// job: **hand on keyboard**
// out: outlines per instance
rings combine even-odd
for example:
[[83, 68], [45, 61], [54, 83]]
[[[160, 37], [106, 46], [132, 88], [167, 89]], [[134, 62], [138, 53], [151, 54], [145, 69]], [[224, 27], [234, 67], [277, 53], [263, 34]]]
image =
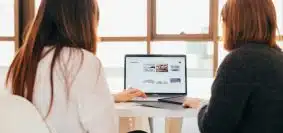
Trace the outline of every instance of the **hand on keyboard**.
[[183, 104], [184, 107], [187, 108], [199, 108], [201, 103], [201, 100], [197, 98], [186, 98], [186, 99]]
[[124, 91], [114, 95], [114, 98], [115, 102], [126, 102], [130, 101], [135, 98], [145, 98], [147, 97], [145, 93], [138, 89], [130, 88], [132, 89], [128, 89]]

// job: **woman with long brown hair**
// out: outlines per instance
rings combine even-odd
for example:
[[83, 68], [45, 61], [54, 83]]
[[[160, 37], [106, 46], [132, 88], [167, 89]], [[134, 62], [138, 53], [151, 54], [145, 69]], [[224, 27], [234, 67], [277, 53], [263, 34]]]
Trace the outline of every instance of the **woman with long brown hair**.
[[[223, 8], [221, 13], [223, 24], [223, 34], [224, 48], [230, 52], [221, 64], [216, 75], [212, 88], [212, 94], [208, 105], [203, 106], [200, 110], [198, 117], [199, 128], [202, 133], [282, 133], [283, 131], [283, 71], [283, 55], [280, 48], [276, 44], [277, 21], [275, 8], [272, 0], [228, 0]], [[185, 106], [189, 106], [198, 107], [199, 101], [195, 99], [190, 99], [185, 102]]]
[[114, 107], [114, 101], [109, 91], [104, 75], [102, 66], [98, 58], [94, 55], [96, 51], [97, 36], [96, 33], [98, 22], [98, 6], [96, 0], [42, 0], [37, 14], [34, 20], [30, 26], [23, 41], [23, 45], [18, 52], [10, 67], [7, 77], [7, 86], [11, 88], [13, 94], [24, 97], [34, 104], [39, 111], [45, 118], [48, 125], [58, 133], [114, 133], [118, 132]]

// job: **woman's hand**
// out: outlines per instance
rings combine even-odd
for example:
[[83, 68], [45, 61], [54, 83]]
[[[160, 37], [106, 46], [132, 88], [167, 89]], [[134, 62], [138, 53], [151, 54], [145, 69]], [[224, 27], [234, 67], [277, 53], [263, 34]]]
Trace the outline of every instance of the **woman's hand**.
[[128, 89], [124, 91], [114, 95], [115, 102], [127, 102], [133, 99], [133, 98], [140, 97], [146, 98], [146, 94], [140, 90], [138, 89]]
[[194, 98], [187, 98], [183, 104], [184, 107], [187, 108], [192, 108], [196, 109], [200, 107], [200, 99]]

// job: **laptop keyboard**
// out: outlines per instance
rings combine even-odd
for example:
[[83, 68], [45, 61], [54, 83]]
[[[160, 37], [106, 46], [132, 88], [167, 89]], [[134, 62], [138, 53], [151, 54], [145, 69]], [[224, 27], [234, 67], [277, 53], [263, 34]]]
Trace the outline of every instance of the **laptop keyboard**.
[[144, 98], [138, 97], [131, 100], [134, 101], [135, 103], [135, 101], [139, 102], [148, 101], [158, 101], [160, 99], [165, 98], [167, 97], [150, 97]]

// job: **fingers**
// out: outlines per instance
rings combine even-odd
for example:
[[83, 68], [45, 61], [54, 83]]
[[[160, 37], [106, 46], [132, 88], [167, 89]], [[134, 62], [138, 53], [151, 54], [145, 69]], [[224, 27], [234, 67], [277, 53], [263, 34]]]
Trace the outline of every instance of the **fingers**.
[[140, 91], [135, 91], [137, 92], [130, 94], [136, 97], [141, 97], [145, 94], [144, 93]]
[[142, 91], [140, 89], [132, 88], [133, 89], [129, 89], [128, 92], [128, 93], [139, 96], [140, 97], [146, 97], [146, 94]]
[[128, 93], [135, 93], [141, 90], [135, 88], [131, 88], [126, 90]]
[[146, 98], [146, 94], [144, 92], [140, 91], [136, 91], [135, 93], [128, 94], [132, 96], [130, 97], [135, 97], [133, 98], [138, 97]]
[[143, 92], [142, 91], [141, 97], [146, 98], [148, 96]]

